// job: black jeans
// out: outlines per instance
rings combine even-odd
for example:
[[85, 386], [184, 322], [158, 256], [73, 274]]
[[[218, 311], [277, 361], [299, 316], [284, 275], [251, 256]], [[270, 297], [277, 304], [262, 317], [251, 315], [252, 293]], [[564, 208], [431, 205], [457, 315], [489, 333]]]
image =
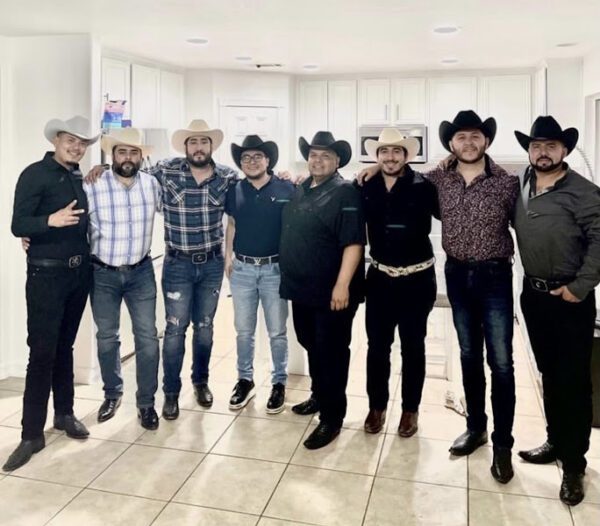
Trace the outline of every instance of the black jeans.
[[23, 404], [22, 435], [23, 440], [30, 440], [42, 436], [47, 414], [47, 406], [50, 392], [52, 388], [55, 414], [62, 415], [72, 414], [74, 393], [73, 378], [73, 345], [91, 285], [92, 271], [89, 263], [85, 262], [75, 269], [28, 266], [26, 288], [28, 337], [27, 342], [30, 350]]
[[408, 276], [398, 277], [391, 277], [371, 266], [367, 274], [366, 325], [368, 340], [367, 369], [367, 388], [370, 409], [386, 409], [389, 398], [390, 357], [396, 326], [400, 335], [402, 363], [402, 407], [404, 411], [417, 412], [420, 403], [425, 376], [425, 342], [427, 326], [427, 319], [433, 307], [436, 297], [436, 283], [434, 267]]
[[548, 441], [553, 444], [566, 472], [584, 473], [587, 464], [584, 456], [589, 447], [592, 418], [591, 354], [596, 312], [594, 292], [590, 293], [581, 303], [570, 303], [550, 294], [533, 290], [525, 282], [521, 298], [521, 306], [538, 369], [542, 376], [544, 406], [547, 423]]
[[320, 422], [341, 428], [347, 407], [346, 390], [350, 357], [350, 349], [352, 324], [358, 305], [352, 302], [348, 308], [341, 311], [333, 311], [327, 306], [318, 307], [292, 302], [292, 306], [294, 326], [298, 341], [307, 351], [308, 356], [309, 370], [312, 382], [312, 396], [318, 400], [320, 407]]
[[513, 337], [513, 322], [512, 268], [509, 260], [489, 260], [481, 262], [460, 262], [448, 257], [445, 268], [448, 296], [452, 309], [454, 323], [460, 345], [463, 385], [467, 407], [467, 428], [478, 433], [487, 429], [486, 400], [486, 382], [484, 372], [484, 357], [483, 350], [485, 341], [487, 362], [491, 371], [491, 397], [494, 420], [493, 442], [496, 446], [512, 448], [514, 441], [512, 434], [515, 406], [515, 388], [512, 341]]

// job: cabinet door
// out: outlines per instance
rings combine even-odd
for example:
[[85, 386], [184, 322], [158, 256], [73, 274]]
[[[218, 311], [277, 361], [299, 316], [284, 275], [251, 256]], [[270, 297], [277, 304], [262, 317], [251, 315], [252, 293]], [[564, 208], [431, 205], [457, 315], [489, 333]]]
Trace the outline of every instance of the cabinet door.
[[134, 64], [132, 67], [132, 126], [139, 128], [157, 128], [161, 127], [160, 118], [160, 70], [144, 66]]
[[357, 90], [356, 81], [351, 80], [349, 81], [330, 81], [328, 84], [328, 128], [337, 140], [345, 140], [350, 143], [354, 156], [357, 146]]
[[359, 124], [387, 124], [391, 121], [390, 108], [390, 83], [389, 79], [368, 79], [359, 81]]
[[[327, 81], [301, 81], [298, 85], [297, 126], [296, 130], [298, 137], [304, 137], [309, 143], [316, 132], [328, 129], [327, 86]], [[300, 153], [296, 148], [297, 154], [297, 160], [304, 161]]]
[[440, 123], [445, 120], [452, 121], [459, 111], [470, 109], [477, 111], [477, 77], [441, 77], [430, 79], [429, 84], [429, 105], [430, 111], [428, 141], [429, 139], [430, 162], [439, 160], [447, 155], [447, 151], [440, 142], [438, 133]]
[[422, 124], [426, 122], [426, 103], [427, 93], [426, 82], [424, 78], [408, 78], [404, 79], [396, 79], [392, 81], [392, 103], [391, 107], [392, 115], [392, 121], [397, 124]]
[[160, 70], [160, 127], [172, 131], [183, 127], [185, 123], [183, 122], [184, 86], [184, 80], [183, 75], [176, 73]]
[[131, 114], [131, 67], [130, 63], [107, 58], [102, 58], [102, 97], [103, 101], [112, 100], [126, 100], [126, 102], [123, 119], [129, 119]]

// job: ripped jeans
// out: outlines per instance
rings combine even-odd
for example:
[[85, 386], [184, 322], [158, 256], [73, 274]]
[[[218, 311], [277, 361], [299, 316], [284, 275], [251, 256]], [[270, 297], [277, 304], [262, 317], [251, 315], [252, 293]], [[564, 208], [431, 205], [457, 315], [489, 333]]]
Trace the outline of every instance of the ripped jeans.
[[181, 390], [181, 380], [180, 376], [185, 350], [185, 337], [187, 328], [191, 320], [193, 327], [192, 352], [192, 383], [195, 385], [207, 383], [209, 375], [209, 364], [213, 341], [213, 321], [216, 311], [223, 277], [224, 263], [222, 256], [218, 256], [201, 264], [196, 264], [189, 260], [166, 255], [163, 268], [162, 285], [166, 315], [166, 327], [163, 348], [163, 390], [165, 394], [178, 394]]

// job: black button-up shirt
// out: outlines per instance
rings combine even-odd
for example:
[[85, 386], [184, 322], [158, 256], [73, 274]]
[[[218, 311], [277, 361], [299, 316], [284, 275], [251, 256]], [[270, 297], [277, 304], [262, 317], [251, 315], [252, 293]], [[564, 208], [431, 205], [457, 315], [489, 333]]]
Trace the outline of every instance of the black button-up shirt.
[[[87, 255], [89, 251], [87, 235], [88, 225], [88, 201], [82, 185], [82, 175], [77, 166], [72, 172], [53, 159], [54, 152], [47, 152], [42, 160], [27, 167], [20, 176], [16, 186], [11, 231], [17, 237], [31, 237], [31, 244], [27, 254], [32, 257], [65, 259], [75, 255]], [[58, 228], [48, 227], [48, 216], [65, 207], [76, 198], [75, 209], [82, 209], [86, 211], [79, 215], [79, 224]]]
[[[298, 187], [291, 201], [284, 207], [280, 253], [281, 284], [280, 293], [283, 298], [309, 305], [320, 306], [328, 305], [340, 270], [344, 247], [355, 244], [365, 245], [365, 226], [360, 195], [350, 182], [345, 180], [337, 173], [315, 187], [311, 189], [312, 177]], [[350, 285], [350, 301], [362, 301], [364, 293], [364, 263], [360, 263]]]
[[420, 174], [414, 172], [410, 166], [406, 165], [402, 176], [398, 177], [391, 189], [387, 190], [383, 176], [380, 172], [359, 188], [363, 199], [371, 257], [378, 262], [388, 266], [403, 267], [426, 261], [433, 257], [433, 249], [429, 238], [432, 216], [439, 218], [439, 207], [436, 187]]

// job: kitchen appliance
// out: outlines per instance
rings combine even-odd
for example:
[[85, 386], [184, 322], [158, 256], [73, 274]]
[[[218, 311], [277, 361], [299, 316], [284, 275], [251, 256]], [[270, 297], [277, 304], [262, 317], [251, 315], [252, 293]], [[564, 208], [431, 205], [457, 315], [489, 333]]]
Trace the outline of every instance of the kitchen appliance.
[[421, 164], [426, 163], [428, 159], [427, 154], [427, 126], [420, 124], [408, 124], [404, 125], [387, 126], [383, 125], [364, 125], [359, 127], [358, 134], [359, 155], [357, 159], [361, 162], [371, 163], [375, 161], [368, 156], [363, 143], [368, 139], [372, 139], [377, 140], [381, 132], [384, 128], [391, 127], [396, 128], [403, 135], [418, 138], [420, 145], [420, 149], [418, 155], [410, 162]]

